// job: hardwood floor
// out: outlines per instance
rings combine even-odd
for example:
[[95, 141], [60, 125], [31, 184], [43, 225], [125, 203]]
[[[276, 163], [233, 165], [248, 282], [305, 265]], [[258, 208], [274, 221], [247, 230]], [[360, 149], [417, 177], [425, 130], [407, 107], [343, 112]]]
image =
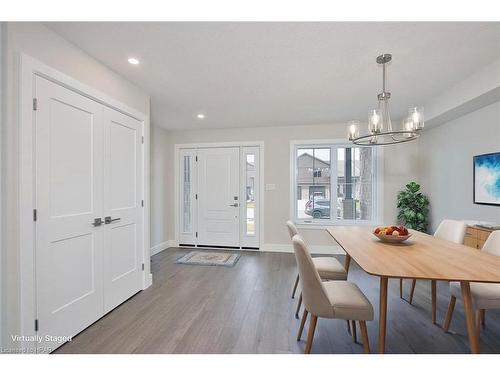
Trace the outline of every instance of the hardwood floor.
[[[294, 317], [299, 290], [294, 300], [290, 298], [297, 272], [293, 254], [244, 252], [234, 268], [207, 266], [179, 265], [174, 261], [190, 250], [171, 248], [152, 257], [153, 286], [137, 294], [58, 349], [55, 353], [303, 353], [307, 327], [300, 342], [296, 341], [300, 321]], [[458, 300], [449, 333], [443, 333], [442, 326], [449, 301], [448, 284], [437, 282], [437, 326], [431, 323], [430, 282], [418, 281], [412, 306], [399, 298], [399, 279], [390, 279], [389, 284], [386, 353], [470, 353], [462, 302]], [[312, 353], [363, 353], [363, 345], [354, 343], [347, 331], [345, 321], [318, 319]], [[500, 311], [486, 311], [486, 325], [481, 331], [481, 349], [483, 353], [500, 353]], [[372, 303], [377, 314], [378, 310], [379, 279], [366, 274], [352, 261], [348, 278], [357, 283]], [[375, 320], [367, 324], [372, 353], [377, 351], [378, 315]], [[404, 282], [406, 298], [409, 294], [411, 281]]]

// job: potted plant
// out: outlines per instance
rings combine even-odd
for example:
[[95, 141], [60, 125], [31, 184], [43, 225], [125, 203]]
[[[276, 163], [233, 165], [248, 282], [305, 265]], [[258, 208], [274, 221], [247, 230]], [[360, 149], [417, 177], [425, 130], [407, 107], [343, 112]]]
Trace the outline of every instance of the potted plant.
[[399, 192], [397, 197], [398, 219], [399, 223], [409, 228], [422, 232], [427, 232], [428, 223], [429, 201], [428, 197], [420, 191], [420, 185], [417, 183], [412, 181], [406, 185], [406, 189]]

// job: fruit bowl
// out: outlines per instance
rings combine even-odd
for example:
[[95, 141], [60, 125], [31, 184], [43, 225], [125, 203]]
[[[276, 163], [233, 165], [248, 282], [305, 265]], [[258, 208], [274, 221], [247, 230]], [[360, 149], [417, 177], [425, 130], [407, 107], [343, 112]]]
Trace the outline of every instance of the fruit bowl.
[[377, 238], [383, 242], [394, 243], [398, 243], [406, 241], [411, 235], [408, 231], [408, 229], [403, 226], [389, 226], [387, 227], [379, 227], [375, 229], [373, 233]]

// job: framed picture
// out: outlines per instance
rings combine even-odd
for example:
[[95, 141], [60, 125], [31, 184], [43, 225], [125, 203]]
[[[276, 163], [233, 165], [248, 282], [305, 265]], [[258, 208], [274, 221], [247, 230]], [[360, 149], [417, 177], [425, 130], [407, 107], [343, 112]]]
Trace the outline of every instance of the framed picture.
[[474, 156], [473, 161], [473, 200], [475, 204], [479, 204], [500, 206], [500, 152], [496, 153], [492, 153]]

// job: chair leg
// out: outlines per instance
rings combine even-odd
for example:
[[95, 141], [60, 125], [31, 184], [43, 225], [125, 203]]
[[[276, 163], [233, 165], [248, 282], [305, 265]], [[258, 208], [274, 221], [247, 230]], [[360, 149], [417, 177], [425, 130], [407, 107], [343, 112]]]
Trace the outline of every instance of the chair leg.
[[437, 316], [437, 284], [436, 280], [431, 280], [431, 289], [432, 309], [432, 323], [435, 324], [436, 324]]
[[305, 308], [304, 310], [301, 322], [300, 327], [298, 332], [297, 341], [300, 341], [301, 339], [302, 334], [305, 323], [308, 315], [308, 312]]
[[299, 319], [299, 314], [302, 301], [302, 292], [299, 297], [298, 304], [297, 302], [297, 307], [295, 315], [296, 319]]
[[448, 308], [444, 324], [443, 328], [444, 332], [448, 332], [451, 322], [453, 314], [456, 301], [456, 297], [452, 295], [450, 299]]
[[311, 317], [309, 325], [307, 341], [305, 350], [305, 354], [310, 354], [312, 348], [312, 344], [313, 340], [318, 317], [312, 314], [311, 313]]
[[368, 335], [367, 331], [366, 322], [364, 321], [359, 321], [359, 322], [363, 344], [364, 353], [370, 353], [370, 349]]
[[299, 275], [297, 275], [295, 283], [293, 289], [292, 295], [292, 299], [294, 298], [295, 294], [299, 281]]
[[416, 279], [413, 279], [412, 281], [411, 292], [410, 290], [409, 304], [411, 305], [413, 300], [415, 287], [416, 285]]
[[356, 322], [357, 321], [353, 320], [351, 321], [352, 327], [352, 334], [354, 343], [358, 342], [357, 341], [356, 323]]
[[485, 326], [485, 314], [486, 310], [484, 309], [480, 309], [481, 321], [482, 326]]
[[401, 277], [399, 281], [400, 291], [400, 298], [403, 299], [403, 280]]

